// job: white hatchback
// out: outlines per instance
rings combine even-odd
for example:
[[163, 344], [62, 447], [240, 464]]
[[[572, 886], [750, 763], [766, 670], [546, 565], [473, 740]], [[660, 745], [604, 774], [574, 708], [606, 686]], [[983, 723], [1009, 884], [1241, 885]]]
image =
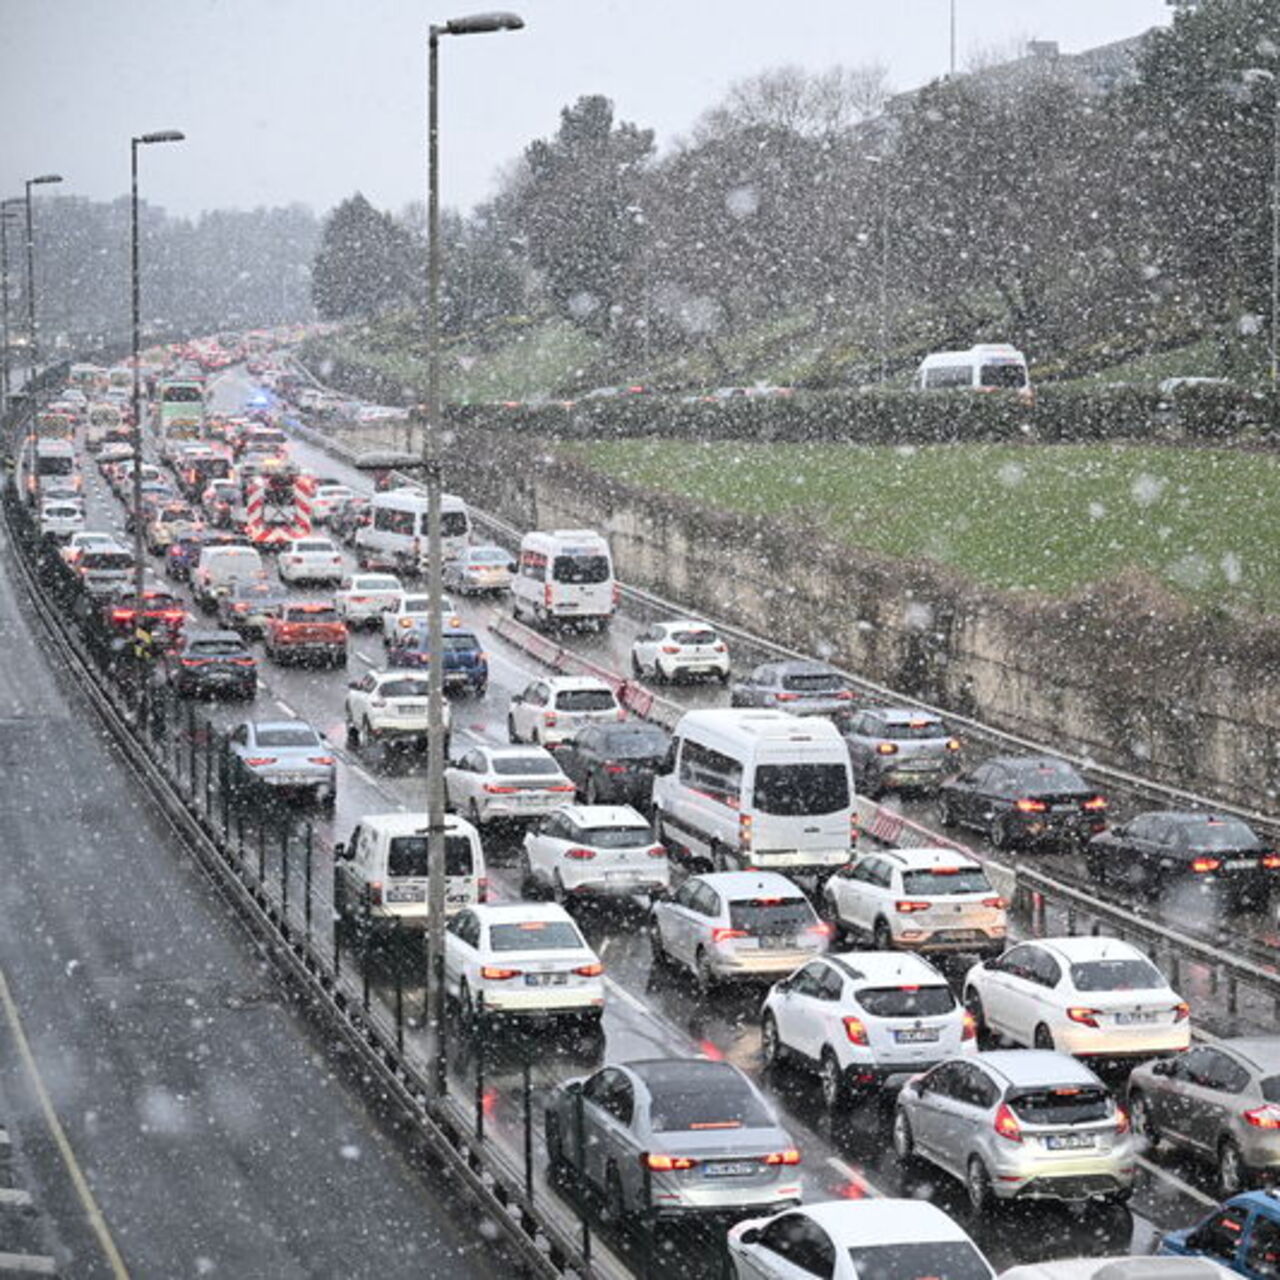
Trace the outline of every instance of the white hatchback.
[[531, 742], [548, 746], [559, 744], [572, 737], [580, 729], [593, 723], [615, 723], [627, 717], [611, 686], [603, 680], [593, 676], [553, 676], [535, 680], [520, 693], [512, 697], [507, 717], [508, 735], [511, 742]]
[[826, 1107], [834, 1110], [884, 1084], [893, 1075], [923, 1071], [949, 1056], [977, 1051], [976, 1024], [956, 998], [943, 975], [920, 956], [908, 953], [852, 952], [818, 957], [772, 987], [763, 1005], [762, 1046], [766, 1065], [777, 1068], [787, 1058], [818, 1072]]
[[539, 747], [492, 747], [483, 745], [470, 748], [445, 770], [444, 779], [449, 808], [462, 812], [477, 826], [496, 820], [525, 820], [538, 818], [570, 802], [576, 789], [549, 752]]
[[669, 683], [684, 677], [712, 677], [726, 684], [730, 674], [730, 660], [727, 646], [714, 629], [706, 623], [685, 619], [670, 621], [661, 621], [650, 624], [633, 643], [631, 653], [632, 672], [638, 677], [649, 676], [656, 680]]
[[[397, 632], [418, 627], [425, 628], [430, 617], [429, 598], [425, 592], [402, 589], [395, 598], [382, 613], [382, 635], [384, 646], [389, 646], [393, 637]], [[446, 629], [460, 627], [462, 622], [451, 599], [447, 595], [442, 597], [442, 624]]]
[[85, 520], [83, 509], [79, 501], [60, 499], [49, 499], [42, 503], [39, 517], [41, 535], [60, 541], [84, 530]]
[[403, 594], [402, 584], [395, 575], [380, 573], [359, 573], [343, 578], [334, 598], [337, 611], [349, 627], [368, 626], [379, 626], [386, 610], [393, 607]]
[[1083, 936], [1038, 939], [1017, 944], [998, 958], [973, 966], [964, 979], [964, 1004], [987, 1031], [1023, 1046], [1057, 1050], [1078, 1056], [1145, 1058], [1184, 1051], [1190, 1044], [1190, 1012], [1188, 1004], [1174, 991], [1151, 961], [1137, 948], [1116, 938]]
[[290, 540], [283, 545], [278, 557], [277, 569], [281, 582], [294, 583], [302, 582], [331, 583], [341, 582], [344, 575], [341, 555], [336, 545], [327, 537], [309, 536]]
[[636, 810], [626, 805], [569, 805], [549, 815], [524, 836], [523, 876], [525, 891], [549, 892], [562, 903], [567, 895], [626, 896], [639, 893], [658, 894], [665, 892], [671, 880], [666, 848], [655, 841], [649, 824]]
[[[344, 708], [348, 744], [370, 746], [377, 742], [410, 742], [425, 748], [428, 729], [429, 691], [426, 675], [403, 670], [369, 671], [358, 680], [349, 682]], [[442, 707], [445, 749], [447, 754], [450, 728], [450, 707], [446, 701]]]
[[445, 990], [456, 1003], [463, 1023], [477, 1028], [492, 1016], [510, 1016], [542, 1018], [575, 1017], [598, 1026], [604, 1009], [603, 965], [566, 911], [554, 903], [476, 905], [458, 912], [447, 924], [445, 943]]

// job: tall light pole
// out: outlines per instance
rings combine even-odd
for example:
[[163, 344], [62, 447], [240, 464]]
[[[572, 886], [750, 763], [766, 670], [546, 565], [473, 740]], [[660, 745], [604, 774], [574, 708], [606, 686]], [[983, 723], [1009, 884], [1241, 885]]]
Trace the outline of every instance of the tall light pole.
[[436, 1095], [443, 1098], [448, 1088], [445, 1049], [446, 1008], [444, 978], [444, 935], [446, 896], [443, 713], [443, 662], [440, 417], [439, 288], [440, 284], [438, 134], [438, 42], [441, 35], [464, 35], [521, 29], [524, 21], [514, 13], [494, 12], [455, 19], [429, 29], [428, 102], [428, 193], [427, 226], [429, 258], [427, 325], [428, 375], [426, 418], [423, 434], [423, 468], [428, 501], [428, 578], [429, 622], [427, 798], [428, 820], [428, 966], [431, 1011], [429, 1020], [434, 1037], [434, 1082]]
[[29, 378], [27, 389], [27, 399], [31, 433], [35, 434], [36, 423], [37, 393], [36, 381], [37, 375], [38, 353], [35, 297], [34, 236], [32, 186], [62, 183], [61, 175], [52, 173], [38, 176], [25, 182], [25, 214], [27, 290], [28, 352]]
[[140, 612], [145, 580], [144, 539], [142, 512], [142, 481], [143, 441], [140, 384], [140, 338], [141, 316], [139, 242], [138, 153], [139, 146], [184, 141], [184, 134], [173, 129], [131, 137], [131, 329], [133, 441], [134, 447], [132, 497], [134, 523], [135, 589], [135, 606]]
[[20, 196], [7, 199], [0, 200], [0, 314], [2, 321], [3, 353], [0, 362], [0, 412], [8, 412], [11, 389], [11, 362], [9, 314], [9, 277], [8, 232], [9, 225], [17, 221], [20, 215], [16, 205], [21, 201]]
[[1269, 363], [1270, 381], [1273, 392], [1277, 389], [1280, 372], [1280, 346], [1278, 342], [1278, 329], [1280, 325], [1280, 78], [1275, 71], [1264, 68], [1249, 68], [1241, 73], [1245, 83], [1253, 83], [1259, 80], [1269, 82], [1272, 88], [1273, 108], [1271, 173], [1271, 263], [1269, 345]]

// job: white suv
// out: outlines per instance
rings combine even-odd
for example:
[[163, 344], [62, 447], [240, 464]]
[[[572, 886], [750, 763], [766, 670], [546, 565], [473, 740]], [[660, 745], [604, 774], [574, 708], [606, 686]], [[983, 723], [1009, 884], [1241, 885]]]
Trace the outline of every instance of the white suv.
[[[376, 742], [407, 742], [425, 749], [428, 729], [428, 683], [425, 673], [420, 675], [401, 670], [367, 672], [361, 679], [349, 683], [345, 704], [345, 724], [348, 744], [369, 746]], [[447, 702], [442, 706], [445, 749], [446, 757], [449, 749], [450, 709]]]
[[644, 893], [655, 895], [667, 891], [671, 877], [666, 847], [655, 842], [649, 823], [630, 805], [568, 805], [547, 816], [524, 836], [523, 880], [526, 897], [538, 890], [551, 893], [562, 903], [568, 894], [590, 894], [615, 897]]
[[304, 581], [326, 583], [339, 583], [344, 575], [341, 553], [329, 537], [309, 536], [290, 540], [282, 547], [277, 560], [277, 570], [281, 582], [297, 583]]
[[727, 647], [716, 632], [706, 623], [686, 619], [656, 622], [647, 627], [633, 643], [631, 654], [632, 671], [638, 677], [649, 675], [656, 680], [669, 683], [683, 677], [713, 677], [726, 684], [730, 674], [730, 661]]
[[828, 882], [823, 892], [828, 912], [839, 928], [870, 939], [876, 950], [977, 952], [984, 957], [1000, 955], [1006, 940], [1007, 904], [992, 888], [980, 863], [952, 850], [933, 848], [903, 848], [870, 853], [837, 872]]
[[921, 957], [909, 953], [855, 952], [819, 957], [772, 987], [763, 1005], [762, 1044], [766, 1065], [776, 1068], [784, 1057], [792, 1058], [817, 1071], [827, 1107], [836, 1110], [856, 1095], [882, 1086], [891, 1075], [920, 1072], [955, 1054], [977, 1052], [976, 1023], [955, 997], [942, 974]]
[[534, 681], [522, 692], [512, 697], [508, 714], [508, 735], [512, 743], [530, 742], [545, 746], [555, 745], [573, 737], [578, 730], [589, 724], [621, 721], [627, 716], [610, 685], [601, 679], [588, 676], [574, 677], [545, 677]]

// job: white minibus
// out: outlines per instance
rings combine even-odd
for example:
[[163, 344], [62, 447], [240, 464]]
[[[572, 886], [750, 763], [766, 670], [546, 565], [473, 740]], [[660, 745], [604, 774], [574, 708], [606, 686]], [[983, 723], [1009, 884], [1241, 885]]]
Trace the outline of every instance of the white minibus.
[[1013, 391], [1029, 401], [1032, 395], [1026, 359], [1022, 352], [1007, 344], [981, 344], [964, 351], [947, 351], [930, 354], [922, 361], [917, 372], [915, 386], [917, 390], [942, 390]]
[[[384, 569], [392, 571], [419, 573], [427, 570], [429, 532], [427, 516], [428, 500], [425, 492], [417, 488], [405, 487], [375, 494], [372, 499], [369, 524], [358, 528], [355, 538], [355, 550], [358, 563], [362, 569]], [[441, 535], [444, 560], [456, 559], [468, 545], [472, 527], [466, 502], [455, 495], [443, 494], [441, 498]]]
[[563, 530], [537, 531], [525, 535], [521, 543], [516, 575], [512, 582], [513, 615], [518, 619], [528, 617], [540, 625], [555, 623], [586, 623], [601, 629], [608, 625], [619, 601], [619, 587], [615, 580], [609, 544], [597, 531], [581, 529]]

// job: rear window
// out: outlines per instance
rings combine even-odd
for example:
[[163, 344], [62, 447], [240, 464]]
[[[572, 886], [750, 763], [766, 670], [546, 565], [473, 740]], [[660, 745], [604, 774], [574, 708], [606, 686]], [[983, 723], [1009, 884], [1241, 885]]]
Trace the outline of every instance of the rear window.
[[504, 565], [510, 562], [512, 557], [502, 549], [480, 549], [470, 551], [466, 557], [469, 562], [480, 564], [497, 564]]
[[800, 673], [784, 675], [781, 686], [787, 691], [815, 693], [819, 692], [840, 691], [845, 687], [843, 679], [835, 672], [818, 672], [814, 673]]
[[667, 738], [660, 733], [622, 733], [608, 735], [604, 740], [604, 749], [610, 755], [618, 759], [659, 759], [665, 756], [667, 749]]
[[1215, 819], [1186, 827], [1189, 846], [1197, 850], [1219, 850], [1246, 849], [1258, 846], [1259, 842], [1254, 832], [1244, 823], [1234, 819]]
[[336, 611], [332, 606], [290, 606], [283, 609], [283, 615], [286, 621], [298, 623], [329, 623], [339, 621]]
[[617, 704], [613, 693], [609, 690], [584, 689], [560, 691], [556, 696], [556, 706], [558, 710], [570, 712], [603, 711], [615, 709]]
[[878, 1246], [853, 1246], [848, 1251], [860, 1280], [990, 1280], [991, 1270], [973, 1244], [967, 1241], [939, 1241], [926, 1243], [902, 1242]]
[[426, 681], [407, 679], [397, 679], [384, 682], [379, 686], [377, 692], [379, 696], [390, 698], [415, 697], [427, 697], [429, 693], [429, 687]]
[[1075, 770], [1065, 763], [1044, 761], [1031, 764], [1019, 764], [1013, 767], [1013, 771], [1016, 781], [1030, 791], [1064, 790], [1071, 791], [1087, 791], [1087, 786]]
[[[246, 654], [243, 645], [231, 639], [226, 640], [213, 640], [194, 642], [188, 647], [188, 652], [195, 656], [234, 656]], [[264, 745], [286, 745], [278, 743], [267, 743], [260, 737], [259, 742]]]
[[396, 578], [388, 575], [376, 575], [372, 576], [352, 579], [352, 589], [359, 591], [395, 591], [400, 589], [400, 584]]
[[1260, 1083], [1262, 1095], [1265, 1100], [1272, 1103], [1280, 1103], [1280, 1076], [1271, 1076], [1263, 1079]]
[[729, 905], [730, 924], [733, 928], [741, 929], [754, 936], [784, 933], [794, 933], [815, 923], [815, 916], [812, 908], [805, 898], [785, 899], [774, 901], [761, 898], [731, 901]]
[[[321, 745], [321, 740], [315, 731], [308, 726], [284, 726], [280, 727], [260, 729], [256, 737], [256, 745], [260, 747], [304, 747]], [[230, 648], [231, 653], [240, 651], [240, 646]]]
[[[426, 833], [392, 837], [388, 852], [388, 875], [396, 877], [425, 877], [429, 875], [428, 837]], [[465, 835], [445, 834], [445, 873], [447, 877], [470, 876], [474, 871], [471, 840]]]
[[906, 985], [897, 987], [869, 988], [857, 992], [857, 1001], [870, 1015], [882, 1017], [920, 1017], [946, 1015], [956, 1008], [955, 999], [949, 987], [944, 984], [919, 986]]
[[981, 867], [968, 868], [947, 868], [907, 871], [903, 872], [903, 889], [905, 893], [934, 896], [939, 895], [977, 893], [990, 891], [991, 886]]
[[671, 1132], [767, 1127], [775, 1123], [756, 1094], [742, 1081], [729, 1072], [715, 1076], [714, 1083], [704, 1082], [684, 1088], [677, 1084], [667, 1084], [659, 1088], [651, 1088], [651, 1126], [654, 1131]]
[[559, 767], [553, 759], [536, 757], [498, 757], [491, 761], [493, 773], [506, 776], [529, 775], [542, 776], [559, 774]]
[[931, 740], [948, 737], [945, 727], [939, 720], [914, 720], [895, 723], [891, 722], [881, 726], [878, 736], [890, 741], [908, 741]]
[[1157, 969], [1148, 961], [1136, 957], [1082, 962], [1071, 965], [1070, 972], [1073, 983], [1078, 991], [1087, 992], [1142, 990], [1161, 988], [1167, 984]]
[[295, 550], [299, 552], [325, 552], [332, 553], [336, 550], [331, 543], [321, 540], [312, 540], [308, 541], [301, 541], [295, 544]]
[[589, 585], [607, 582], [611, 577], [610, 559], [601, 555], [582, 555], [574, 556], [562, 555], [554, 558], [552, 570], [552, 579], [560, 583]]
[[1016, 364], [998, 364], [981, 366], [979, 383], [981, 387], [1012, 389], [1023, 388], [1027, 382], [1026, 370]]
[[708, 629], [688, 629], [673, 632], [671, 637], [674, 642], [684, 645], [712, 645], [716, 643], [718, 638], [714, 632]]
[[597, 848], [610, 849], [622, 849], [648, 845], [653, 842], [652, 834], [647, 826], [633, 826], [629, 827], [604, 827], [582, 829], [581, 836], [583, 842]]
[[506, 952], [536, 950], [585, 949], [585, 944], [574, 925], [561, 921], [528, 921], [526, 922], [491, 925], [489, 931], [490, 949], [495, 952]]
[[754, 807], [763, 813], [779, 816], [806, 816], [833, 813], [849, 807], [850, 797], [847, 765], [834, 764], [817, 764], [759, 765], [755, 772]]
[[87, 570], [125, 570], [131, 568], [133, 563], [132, 558], [128, 553], [120, 551], [90, 551], [83, 554], [80, 560], [81, 565]]
[[1019, 1119], [1030, 1124], [1071, 1124], [1105, 1120], [1110, 1115], [1110, 1102], [1107, 1093], [1100, 1088], [1065, 1086], [1012, 1095], [1006, 1101]]

